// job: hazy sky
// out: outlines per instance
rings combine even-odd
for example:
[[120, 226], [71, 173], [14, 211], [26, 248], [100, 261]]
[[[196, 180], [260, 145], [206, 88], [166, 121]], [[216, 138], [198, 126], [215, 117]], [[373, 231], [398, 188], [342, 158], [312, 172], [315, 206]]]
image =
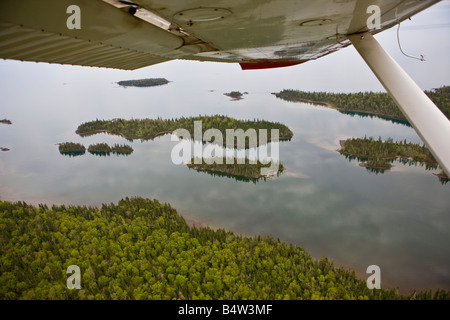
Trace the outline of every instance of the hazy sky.
[[[242, 71], [238, 64], [215, 63], [184, 61], [172, 61], [132, 71], [126, 71], [87, 67], [65, 66], [43, 63], [35, 63], [6, 60], [0, 61], [0, 91], [4, 94], [20, 90], [31, 82], [37, 85], [55, 83], [70, 83], [71, 81], [116, 82], [121, 80], [154, 77], [164, 77], [172, 81], [184, 80], [188, 79], [193, 82], [198, 81], [199, 85], [212, 84], [211, 89], [236, 90], [253, 90], [273, 92], [285, 88], [290, 88], [311, 91], [349, 92], [366, 91], [385, 91], [354, 48], [351, 46], [326, 57], [297, 66], [285, 68], [251, 71]], [[423, 55], [427, 61], [423, 62], [403, 56], [398, 47], [395, 27], [375, 36], [382, 45], [418, 84], [424, 90], [450, 84], [450, 47], [449, 36], [450, 0], [445, 0], [413, 17], [411, 21], [405, 21], [401, 27], [401, 42], [404, 52], [414, 56]]]

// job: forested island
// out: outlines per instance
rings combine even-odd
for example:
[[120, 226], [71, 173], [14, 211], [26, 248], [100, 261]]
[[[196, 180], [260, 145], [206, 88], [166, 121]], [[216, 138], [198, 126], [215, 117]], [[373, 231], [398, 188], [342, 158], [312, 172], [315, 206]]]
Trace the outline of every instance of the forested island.
[[[115, 144], [111, 147], [105, 143], [100, 143], [96, 144], [93, 144], [89, 146], [87, 150], [92, 154], [97, 155], [104, 156], [108, 155], [108, 156], [112, 153], [118, 155], [127, 155], [132, 154], [133, 150], [132, 146]], [[59, 150], [61, 154], [66, 155], [73, 156], [77, 156], [85, 154], [86, 150], [83, 144], [70, 142], [59, 143]]]
[[264, 181], [274, 175], [280, 175], [285, 169], [281, 163], [278, 164], [278, 171], [265, 175], [261, 174], [261, 169], [265, 168], [269, 168], [270, 164], [263, 164], [258, 160], [253, 165], [247, 157], [244, 164], [238, 164], [236, 158], [233, 159], [233, 163], [227, 164], [227, 158], [208, 159], [208, 162], [213, 162], [210, 164], [206, 163], [205, 159], [201, 159], [202, 163], [198, 164], [195, 163], [196, 159], [192, 158], [190, 162], [186, 165], [191, 169], [198, 171], [207, 173], [214, 176], [218, 176], [232, 178], [238, 181], [252, 182], [255, 183], [263, 179]]
[[73, 156], [77, 156], [85, 154], [86, 150], [85, 146], [79, 143], [68, 142], [64, 142], [59, 144], [59, 152], [64, 155]]
[[[245, 132], [249, 129], [255, 129], [257, 134], [258, 142], [258, 146], [260, 140], [259, 133], [259, 129], [267, 129], [267, 143], [272, 140], [271, 133], [271, 129], [279, 129], [279, 140], [288, 140], [292, 138], [293, 134], [291, 130], [283, 124], [276, 122], [270, 122], [262, 120], [255, 120], [251, 121], [237, 120], [231, 117], [217, 115], [213, 116], [184, 117], [176, 119], [135, 119], [127, 120], [123, 119], [103, 120], [97, 120], [81, 124], [75, 132], [81, 136], [88, 136], [100, 133], [107, 133], [121, 136], [129, 140], [138, 139], [145, 140], [149, 140], [162, 135], [174, 132], [177, 129], [185, 129], [190, 132], [191, 138], [194, 138], [194, 121], [202, 121], [202, 131], [204, 132], [209, 129], [217, 129], [222, 133], [225, 145], [226, 129], [241, 129]], [[246, 147], [250, 146], [247, 138], [246, 140]], [[237, 145], [236, 138], [234, 144]]]
[[114, 144], [111, 148], [108, 144], [104, 143], [97, 143], [99, 144], [94, 144], [89, 146], [88, 148], [88, 152], [95, 155], [110, 155], [110, 153], [112, 153], [118, 155], [128, 155], [132, 153], [134, 151], [132, 147], [128, 145], [124, 145]]
[[[326, 257], [316, 261], [303, 248], [264, 236], [244, 237], [222, 229], [213, 230], [208, 227], [189, 227], [184, 219], [167, 203], [141, 198], [126, 198], [115, 204], [105, 204], [101, 207], [29, 205], [23, 202], [0, 201], [0, 255], [0, 299], [81, 300], [155, 299], [160, 300], [183, 299], [252, 299], [256, 300], [283, 299], [450, 299], [450, 292], [441, 290], [401, 295], [395, 290], [371, 290], [367, 288], [366, 281], [356, 278], [354, 271], [336, 267]], [[68, 279], [67, 268], [73, 264], [80, 268], [81, 290], [69, 290], [66, 284]]]
[[[370, 115], [375, 115], [387, 119], [392, 119], [406, 123], [409, 123], [388, 93], [367, 92], [351, 93], [306, 92], [296, 90], [286, 89], [278, 93], [272, 93], [277, 97], [286, 101], [303, 102], [330, 107], [338, 110], [344, 113], [352, 113]], [[441, 111], [450, 119], [450, 86], [443, 86], [443, 87], [425, 92]]]
[[[425, 145], [414, 144], [403, 141], [395, 142], [391, 139], [384, 141], [381, 140], [381, 136], [378, 140], [364, 137], [366, 138], [354, 138], [340, 141], [341, 148], [339, 152], [351, 160], [356, 159], [363, 162], [360, 164], [369, 170], [378, 173], [383, 173], [393, 167], [392, 162], [397, 160], [405, 164], [414, 165], [419, 164], [425, 166], [427, 170], [438, 169], [438, 164], [431, 153]], [[449, 181], [443, 173], [438, 176], [442, 182]]]
[[225, 93], [223, 94], [233, 99], [234, 100], [239, 100], [243, 99], [243, 94], [247, 94], [246, 93], [242, 93], [238, 91], [232, 91], [228, 93]]
[[162, 78], [147, 78], [149, 79], [131, 80], [119, 81], [118, 84], [125, 87], [131, 86], [138, 87], [147, 87], [164, 85], [169, 83], [168, 79]]

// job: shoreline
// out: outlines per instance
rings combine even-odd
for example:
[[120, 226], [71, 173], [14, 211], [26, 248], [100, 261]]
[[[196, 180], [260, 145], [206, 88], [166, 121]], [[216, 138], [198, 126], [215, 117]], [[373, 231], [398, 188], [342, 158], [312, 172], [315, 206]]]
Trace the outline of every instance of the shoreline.
[[[282, 242], [303, 248], [306, 253], [310, 255], [313, 261], [318, 262], [324, 257], [326, 257], [333, 264], [336, 269], [343, 269], [349, 272], [355, 272], [356, 278], [365, 282], [370, 275], [356, 267], [353, 267], [347, 263], [340, 261], [338, 261], [334, 258], [330, 258], [323, 255], [312, 255], [303, 245], [285, 240], [280, 237], [276, 237], [271, 234], [265, 235], [258, 233], [246, 233], [236, 232], [228, 228], [224, 227], [212, 226], [200, 220], [188, 217], [189, 215], [185, 211], [174, 208], [181, 217], [185, 220], [189, 227], [204, 228], [209, 228], [215, 231], [221, 229], [225, 230], [227, 232], [232, 232], [237, 236], [252, 238], [259, 236], [271, 236], [275, 239], [278, 239]], [[382, 289], [387, 289], [398, 290], [399, 294], [406, 295], [412, 294], [415, 290], [417, 292], [429, 290], [433, 292], [443, 288], [433, 287], [414, 287], [408, 283], [397, 282], [394, 280], [382, 280], [381, 285]]]
[[[92, 135], [104, 133], [112, 135], [122, 136], [121, 137], [127, 140], [152, 140], [155, 138], [166, 135], [167, 134], [172, 134], [177, 130], [169, 131], [163, 131], [158, 133], [151, 137], [128, 137], [123, 134], [124, 133], [110, 131], [103, 129], [99, 130], [95, 130], [81, 133], [76, 130], [75, 133], [82, 137], [92, 136]], [[279, 137], [278, 142], [290, 141], [293, 137]], [[221, 146], [226, 147], [237, 147], [237, 142], [233, 145], [224, 144]], [[267, 138], [267, 144], [273, 142], [272, 139]], [[244, 148], [249, 148], [258, 147], [261, 145], [256, 145], [258, 146], [247, 146]], [[200, 140], [189, 139], [194, 141], [198, 141]], [[208, 141], [201, 140], [203, 141], [201, 142], [208, 142]], [[209, 142], [211, 143], [216, 143], [214, 142]]]
[[[353, 267], [346, 263], [338, 261], [334, 258], [330, 258], [323, 255], [314, 255], [301, 244], [295, 242], [291, 242], [280, 237], [276, 237], [272, 234], [266, 234], [246, 232], [238, 232], [226, 227], [222, 227], [215, 225], [211, 225], [196, 218], [191, 218], [188, 210], [180, 209], [172, 207], [180, 217], [182, 217], [186, 223], [191, 228], [208, 228], [214, 231], [222, 229], [226, 232], [232, 232], [234, 235], [242, 237], [252, 238], [260, 236], [262, 237], [266, 236], [271, 237], [287, 244], [293, 245], [297, 247], [301, 247], [311, 257], [313, 261], [318, 262], [324, 257], [333, 263], [334, 268], [339, 269], [343, 269], [349, 272], [355, 272], [357, 279], [365, 281], [369, 275], [363, 272], [356, 267]], [[50, 200], [39, 201], [32, 199], [24, 200], [21, 196], [17, 196], [17, 200], [10, 200], [0, 197], [0, 201], [15, 203], [16, 202], [25, 202], [36, 207], [42, 204], [50, 208], [53, 206], [61, 206], [63, 205], [67, 207], [74, 206], [96, 207], [100, 210], [103, 204], [109, 205], [111, 202], [98, 205], [77, 204]], [[414, 287], [407, 283], [399, 283], [392, 280], [388, 281], [384, 280], [382, 283], [382, 289], [397, 289], [400, 294], [405, 295], [411, 294], [415, 291], [418, 292], [430, 290], [434, 292], [439, 289], [446, 290], [439, 287]], [[158, 200], [153, 198], [148, 198], [151, 200]]]
[[149, 137], [128, 137], [123, 134], [124, 133], [110, 131], [103, 129], [99, 130], [95, 130], [81, 133], [76, 130], [75, 133], [82, 137], [85, 137], [97, 134], [105, 133], [107, 134], [120, 136], [125, 139], [128, 140], [153, 140], [154, 138], [168, 134], [172, 134], [174, 132], [172, 131], [166, 131], [160, 132], [153, 136]]
[[314, 105], [321, 106], [336, 110], [343, 112], [353, 113], [365, 115], [371, 115], [375, 116], [404, 122], [408, 122], [407, 119], [401, 118], [395, 116], [377, 113], [375, 112], [360, 110], [347, 110], [343, 108], [340, 108], [330, 103], [321, 101], [315, 101], [302, 98], [300, 98], [293, 100], [289, 100], [284, 98], [277, 95], [279, 93], [271, 93], [274, 94], [277, 98], [290, 102], [299, 102], [306, 103]]

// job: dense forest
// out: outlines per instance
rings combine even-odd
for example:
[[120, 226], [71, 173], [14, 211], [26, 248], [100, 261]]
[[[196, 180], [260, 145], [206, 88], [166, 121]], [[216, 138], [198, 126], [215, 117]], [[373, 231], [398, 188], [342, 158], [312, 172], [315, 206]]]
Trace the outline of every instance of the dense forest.
[[[404, 297], [393, 290], [371, 290], [366, 287], [366, 281], [357, 279], [355, 273], [335, 266], [326, 257], [316, 261], [300, 247], [281, 242], [270, 237], [244, 237], [219, 229], [189, 227], [184, 220], [169, 204], [141, 198], [125, 198], [117, 204], [104, 204], [101, 208], [74, 206], [32, 206], [22, 202], [12, 203], [0, 200], [0, 299], [230, 299], [450, 299], [450, 293], [442, 290], [417, 293]], [[67, 268], [73, 265], [80, 267], [81, 289], [67, 289]]]
[[[367, 114], [372, 114], [387, 118], [400, 120], [408, 123], [406, 119], [391, 97], [386, 93], [367, 92], [349, 93], [306, 92], [295, 90], [284, 90], [278, 93], [274, 93], [275, 96], [284, 100], [291, 101], [306, 102], [335, 108], [343, 112], [351, 112]], [[446, 116], [450, 119], [450, 86], [443, 86], [441, 88], [425, 92], [429, 97]]]
[[[371, 138], [364, 138], [354, 138], [345, 140], [340, 142], [341, 146], [339, 152], [351, 160], [356, 159], [359, 161], [363, 161], [362, 166], [366, 167], [369, 171], [380, 173], [390, 169], [394, 160], [397, 160], [405, 164], [414, 165], [425, 165], [427, 170], [438, 169], [438, 164], [431, 153], [425, 145], [413, 144], [405, 141], [407, 140], [395, 142], [390, 138], [383, 142], [379, 136], [378, 140]], [[440, 177], [441, 182], [445, 182], [445, 175]]]
[[[219, 176], [232, 178], [238, 181], [253, 182], [255, 183], [262, 179], [266, 180], [271, 175], [264, 175], [261, 173], [261, 169], [270, 167], [270, 164], [264, 164], [257, 160], [256, 163], [250, 163], [250, 159], [246, 158], [244, 159], [245, 163], [241, 164], [237, 163], [237, 159], [233, 158], [232, 163], [227, 164], [227, 158], [213, 158], [208, 160], [211, 164], [206, 163], [205, 159], [201, 158], [202, 164], [195, 164], [196, 159], [192, 158], [190, 162], [187, 166], [191, 169], [202, 172], [205, 172], [214, 176]], [[279, 163], [277, 171], [272, 174], [279, 176], [285, 169], [281, 163]]]
[[162, 78], [148, 78], [150, 79], [130, 80], [120, 81], [117, 83], [121, 86], [122, 86], [128, 87], [127, 86], [144, 87], [157, 86], [167, 84], [170, 82], [166, 79]]
[[[255, 120], [251, 121], [237, 120], [230, 117], [216, 115], [212, 116], [184, 117], [176, 119], [136, 119], [126, 120], [122, 119], [104, 120], [97, 120], [81, 124], [77, 129], [76, 133], [82, 136], [87, 136], [103, 132], [120, 135], [130, 140], [137, 139], [148, 140], [167, 133], [171, 133], [177, 129], [185, 129], [189, 131], [192, 139], [194, 136], [194, 121], [202, 121], [202, 126], [203, 134], [206, 130], [215, 128], [221, 131], [225, 144], [226, 133], [226, 129], [241, 129], [246, 132], [249, 129], [255, 129], [259, 140], [259, 129], [267, 129], [267, 141], [271, 141], [271, 129], [279, 129], [279, 140], [287, 140], [292, 138], [293, 134], [291, 130], [284, 125], [277, 122], [270, 122], [262, 120]], [[246, 146], [249, 145], [248, 139], [246, 139]], [[235, 139], [235, 146], [237, 143], [237, 139]]]

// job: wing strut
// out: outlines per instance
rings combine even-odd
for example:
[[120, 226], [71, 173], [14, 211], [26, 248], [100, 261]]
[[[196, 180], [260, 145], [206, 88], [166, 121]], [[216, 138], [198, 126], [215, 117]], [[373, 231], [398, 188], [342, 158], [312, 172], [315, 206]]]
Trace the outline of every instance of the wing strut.
[[374, 73], [383, 86], [392, 97], [400, 109], [429, 149], [437, 161], [448, 177], [450, 177], [450, 122], [446, 117], [410, 77], [381, 46], [373, 36], [369, 33], [363, 33], [350, 35], [349, 38], [356, 49]]

